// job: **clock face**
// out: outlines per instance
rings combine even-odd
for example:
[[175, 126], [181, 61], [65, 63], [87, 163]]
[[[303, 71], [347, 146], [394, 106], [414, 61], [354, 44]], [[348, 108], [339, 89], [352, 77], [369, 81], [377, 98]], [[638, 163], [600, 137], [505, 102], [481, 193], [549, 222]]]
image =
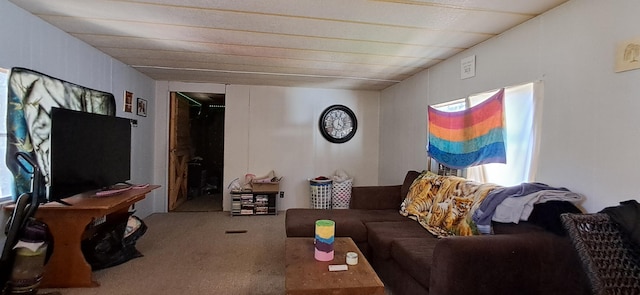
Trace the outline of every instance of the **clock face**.
[[355, 134], [357, 127], [357, 121], [354, 113], [348, 108], [342, 105], [333, 105], [324, 110], [320, 118], [319, 126], [322, 134], [328, 141], [335, 143], [343, 143], [351, 139]]

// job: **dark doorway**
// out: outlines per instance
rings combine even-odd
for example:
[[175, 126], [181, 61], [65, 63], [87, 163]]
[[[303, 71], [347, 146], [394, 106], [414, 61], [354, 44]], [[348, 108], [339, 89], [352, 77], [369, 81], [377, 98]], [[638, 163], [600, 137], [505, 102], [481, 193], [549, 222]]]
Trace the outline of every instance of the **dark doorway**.
[[188, 199], [173, 211], [222, 211], [222, 185], [224, 162], [224, 132], [225, 110], [225, 94], [219, 94], [180, 92], [176, 92], [176, 96], [189, 101], [190, 105], [189, 117], [190, 127], [190, 159], [188, 163], [187, 177]]

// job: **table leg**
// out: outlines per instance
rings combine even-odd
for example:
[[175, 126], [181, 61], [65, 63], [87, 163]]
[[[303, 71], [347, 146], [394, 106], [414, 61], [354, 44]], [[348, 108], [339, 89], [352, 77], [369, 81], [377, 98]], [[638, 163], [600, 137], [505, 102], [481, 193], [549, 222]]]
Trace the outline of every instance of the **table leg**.
[[93, 216], [80, 210], [71, 212], [52, 212], [40, 218], [43, 222], [47, 224], [53, 238], [53, 252], [49, 260], [46, 265], [41, 288], [74, 287], [94, 287], [99, 285], [92, 280], [92, 272], [91, 267], [86, 261], [81, 248], [81, 242], [84, 230], [89, 223], [92, 222]]

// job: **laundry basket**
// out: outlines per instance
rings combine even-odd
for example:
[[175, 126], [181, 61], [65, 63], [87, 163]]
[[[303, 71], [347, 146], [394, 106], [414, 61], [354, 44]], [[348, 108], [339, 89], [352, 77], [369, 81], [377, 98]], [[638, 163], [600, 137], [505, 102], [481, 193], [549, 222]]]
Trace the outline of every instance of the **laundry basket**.
[[332, 180], [314, 180], [310, 180], [311, 198], [311, 204], [314, 209], [331, 209], [332, 193]]
[[332, 189], [332, 209], [348, 209], [351, 197], [353, 179], [348, 179], [341, 182], [334, 181]]

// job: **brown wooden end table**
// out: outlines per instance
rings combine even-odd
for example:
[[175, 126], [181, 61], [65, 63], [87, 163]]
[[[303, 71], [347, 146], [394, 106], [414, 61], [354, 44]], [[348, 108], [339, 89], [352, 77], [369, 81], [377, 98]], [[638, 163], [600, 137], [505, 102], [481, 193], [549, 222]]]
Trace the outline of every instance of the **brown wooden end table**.
[[[81, 248], [82, 240], [88, 225], [99, 218], [104, 217], [108, 219], [115, 216], [123, 216], [128, 217], [130, 207], [137, 202], [145, 198], [148, 193], [160, 186], [150, 184], [147, 188], [133, 189], [112, 196], [100, 197], [95, 196], [94, 192], [82, 193], [63, 200], [71, 206], [53, 202], [40, 205], [35, 213], [36, 219], [46, 223], [52, 236], [53, 244], [53, 252], [45, 267], [40, 288], [60, 288], [97, 287], [100, 283], [93, 281], [92, 268], [86, 260]], [[12, 211], [16, 204], [5, 205], [3, 210]]]
[[[287, 238], [285, 242], [286, 266], [285, 286], [286, 294], [293, 295], [297, 294], [314, 295], [319, 294], [384, 295], [384, 286], [378, 276], [352, 240], [352, 238], [334, 238], [334, 261], [323, 262], [315, 260], [313, 238]], [[327, 267], [332, 264], [346, 264], [346, 252], [356, 252], [358, 256], [358, 265], [349, 265], [347, 271], [330, 272]]]

